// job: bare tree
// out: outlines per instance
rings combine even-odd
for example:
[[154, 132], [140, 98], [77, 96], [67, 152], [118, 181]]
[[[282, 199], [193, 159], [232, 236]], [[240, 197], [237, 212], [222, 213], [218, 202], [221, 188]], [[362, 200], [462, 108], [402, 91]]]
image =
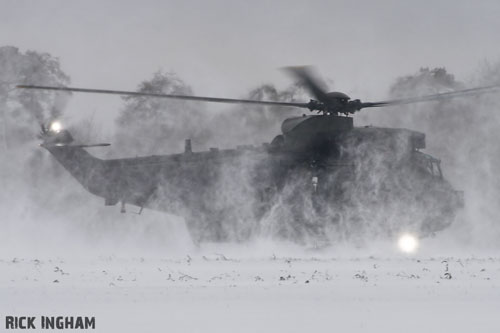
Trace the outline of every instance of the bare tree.
[[55, 86], [66, 85], [70, 82], [69, 76], [64, 73], [60, 67], [59, 60], [47, 53], [32, 51], [21, 52], [18, 48], [11, 46], [2, 46], [0, 50], [0, 107], [2, 114], [2, 139], [4, 150], [15, 142], [22, 143], [32, 139], [38, 125], [61, 116], [68, 94], [58, 92], [26, 90], [15, 89], [15, 85], [22, 84], [51, 85]]
[[[120, 151], [128, 151], [134, 154], [150, 154], [170, 152], [177, 152], [183, 148], [184, 139], [191, 138], [196, 149], [207, 149], [209, 145], [228, 147], [233, 147], [239, 144], [256, 144], [271, 140], [275, 135], [279, 134], [281, 121], [287, 117], [300, 114], [301, 110], [279, 107], [267, 107], [252, 105], [236, 105], [226, 106], [220, 105], [220, 111], [216, 107], [208, 110], [204, 103], [152, 98], [146, 97], [131, 96], [124, 97], [125, 105], [117, 121], [117, 136], [116, 141]], [[138, 88], [139, 92], [178, 94], [181, 95], [192, 95], [193, 91], [188, 85], [174, 74], [160, 71], [154, 74], [152, 78], [141, 83]], [[304, 100], [307, 95], [301, 85], [294, 84], [283, 90], [278, 89], [270, 84], [263, 84], [249, 91], [243, 98], [258, 100], [283, 101]]]
[[[122, 97], [125, 103], [117, 120], [116, 144], [118, 150], [138, 154], [151, 154], [178, 151], [183, 145], [184, 139], [191, 138], [202, 141], [208, 134], [204, 128], [207, 116], [203, 104], [183, 101], [137, 96]], [[142, 92], [192, 95], [192, 91], [190, 87], [174, 74], [160, 71], [155, 73], [151, 79], [142, 82], [139, 86], [137, 91]]]

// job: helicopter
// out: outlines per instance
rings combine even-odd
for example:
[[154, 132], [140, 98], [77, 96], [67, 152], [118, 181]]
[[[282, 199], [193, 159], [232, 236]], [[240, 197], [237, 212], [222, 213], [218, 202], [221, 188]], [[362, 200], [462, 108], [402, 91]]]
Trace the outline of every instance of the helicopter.
[[268, 101], [66, 87], [30, 85], [19, 85], [17, 88], [163, 98], [207, 102], [276, 106], [307, 109], [319, 114], [287, 118], [282, 122], [280, 134], [261, 146], [241, 146], [231, 149], [212, 149], [200, 152], [193, 151], [191, 141], [187, 138], [184, 151], [176, 154], [103, 160], [92, 156], [85, 148], [110, 145], [77, 143], [68, 130], [62, 129], [57, 122], [41, 126], [41, 146], [47, 149], [64, 168], [89, 192], [103, 198], [106, 206], [120, 205], [124, 213], [126, 204], [162, 211], [182, 216], [194, 242], [221, 241], [232, 239], [245, 240], [258, 233], [267, 233], [302, 240], [312, 237], [347, 238], [362, 232], [382, 232], [388, 235], [410, 231], [421, 237], [431, 235], [449, 226], [464, 205], [463, 192], [455, 190], [443, 175], [439, 159], [422, 152], [426, 145], [424, 133], [402, 128], [355, 127], [352, 115], [363, 109], [437, 101], [494, 92], [500, 85], [492, 85], [417, 97], [369, 102], [353, 99], [341, 92], [326, 92], [308, 67], [287, 67], [287, 71], [302, 83], [313, 96], [308, 102]]

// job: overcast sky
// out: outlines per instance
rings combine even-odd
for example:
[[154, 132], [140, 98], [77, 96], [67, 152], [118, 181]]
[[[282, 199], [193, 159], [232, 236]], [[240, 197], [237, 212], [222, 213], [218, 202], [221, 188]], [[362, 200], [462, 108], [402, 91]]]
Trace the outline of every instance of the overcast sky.
[[[315, 65], [322, 75], [333, 80], [332, 89], [344, 91], [353, 97], [367, 100], [384, 98], [390, 84], [397, 76], [413, 73], [421, 67], [445, 66], [460, 79], [467, 79], [482, 60], [496, 61], [500, 59], [500, 1], [465, 1], [449, 0], [435, 1], [167, 1], [40, 0], [36, 1], [13, 0], [0, 0], [0, 45], [15, 45], [23, 50], [30, 49], [48, 52], [60, 58], [63, 69], [72, 77], [72, 86], [117, 89], [135, 89], [139, 82], [150, 77], [158, 69], [171, 70], [192, 85], [197, 95], [239, 97], [249, 88], [269, 81], [283, 87], [290, 81], [278, 68], [289, 65]], [[117, 96], [80, 96], [72, 99], [69, 113], [77, 116], [86, 110], [95, 111], [104, 119], [110, 120], [114, 117], [121, 102]]]

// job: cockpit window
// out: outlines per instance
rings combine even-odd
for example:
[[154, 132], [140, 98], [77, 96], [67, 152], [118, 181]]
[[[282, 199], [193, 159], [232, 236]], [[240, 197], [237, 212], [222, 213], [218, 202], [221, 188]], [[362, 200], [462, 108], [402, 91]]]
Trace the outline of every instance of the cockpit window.
[[440, 165], [440, 160], [433, 157], [431, 155], [425, 154], [421, 152], [417, 152], [418, 160], [420, 167], [424, 169], [433, 176], [441, 178], [443, 177], [442, 172]]

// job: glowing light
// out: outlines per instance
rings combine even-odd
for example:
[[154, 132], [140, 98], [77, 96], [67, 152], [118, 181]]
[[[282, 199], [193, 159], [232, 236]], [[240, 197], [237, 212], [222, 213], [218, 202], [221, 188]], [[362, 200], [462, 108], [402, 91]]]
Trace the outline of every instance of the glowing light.
[[401, 235], [398, 241], [398, 245], [401, 251], [405, 252], [406, 253], [413, 253], [417, 250], [418, 246], [418, 238], [410, 234], [404, 234], [402, 235]]
[[61, 131], [62, 127], [61, 123], [57, 121], [53, 122], [52, 122], [50, 126], [50, 130], [57, 133]]

